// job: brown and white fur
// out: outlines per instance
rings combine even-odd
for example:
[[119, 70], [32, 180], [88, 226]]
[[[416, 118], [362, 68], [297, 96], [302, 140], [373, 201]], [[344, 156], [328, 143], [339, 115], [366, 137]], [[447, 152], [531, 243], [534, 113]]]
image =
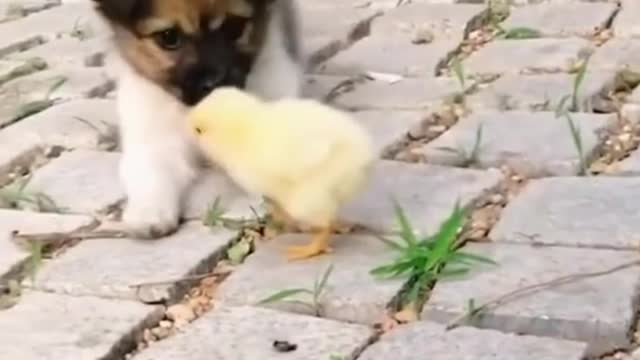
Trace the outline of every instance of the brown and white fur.
[[302, 82], [303, 64], [298, 36], [298, 16], [294, 0], [95, 0], [97, 10], [111, 26], [119, 59], [117, 103], [120, 120], [121, 144], [123, 155], [120, 166], [120, 175], [127, 197], [127, 204], [123, 214], [123, 221], [136, 236], [146, 238], [160, 237], [175, 231], [179, 224], [186, 192], [198, 174], [201, 157], [185, 121], [185, 112], [218, 86], [230, 85], [243, 88], [267, 100], [299, 96]]

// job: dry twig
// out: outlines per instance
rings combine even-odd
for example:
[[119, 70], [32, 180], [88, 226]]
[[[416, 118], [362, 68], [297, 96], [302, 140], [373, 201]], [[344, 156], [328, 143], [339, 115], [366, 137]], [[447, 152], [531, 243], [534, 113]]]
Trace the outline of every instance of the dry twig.
[[207, 273], [191, 275], [186, 276], [182, 277], [165, 280], [152, 282], [146, 282], [129, 285], [130, 288], [138, 288], [152, 286], [172, 285], [173, 284], [188, 281], [195, 281], [200, 280], [211, 277], [221, 278], [225, 277], [229, 275], [231, 271], [229, 270], [222, 271], [218, 270], [214, 270]]
[[623, 270], [636, 266], [640, 266], [640, 259], [634, 261], [618, 265], [609, 269], [595, 272], [573, 274], [564, 276], [548, 281], [528, 286], [514, 290], [485, 302], [482, 304], [473, 308], [449, 322], [445, 329], [450, 330], [461, 325], [464, 321], [490, 309], [494, 309], [512, 300], [529, 295], [535, 294], [540, 291], [579, 281], [590, 278], [598, 277], [611, 274]]
[[23, 234], [16, 230], [11, 233], [11, 239], [14, 243], [22, 248], [30, 248], [32, 244], [37, 244], [43, 247], [43, 249], [55, 249], [74, 244], [84, 240], [106, 238], [123, 238], [128, 236], [127, 232], [120, 230], [88, 230], [84, 228], [68, 232], [31, 233]]

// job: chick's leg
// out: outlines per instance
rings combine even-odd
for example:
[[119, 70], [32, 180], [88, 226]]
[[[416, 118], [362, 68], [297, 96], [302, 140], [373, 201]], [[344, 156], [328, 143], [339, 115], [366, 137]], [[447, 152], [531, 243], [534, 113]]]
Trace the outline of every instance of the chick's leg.
[[298, 260], [313, 257], [325, 253], [333, 252], [329, 244], [332, 233], [331, 227], [325, 227], [313, 235], [312, 240], [309, 244], [300, 246], [291, 246], [287, 248], [288, 258], [290, 260]]

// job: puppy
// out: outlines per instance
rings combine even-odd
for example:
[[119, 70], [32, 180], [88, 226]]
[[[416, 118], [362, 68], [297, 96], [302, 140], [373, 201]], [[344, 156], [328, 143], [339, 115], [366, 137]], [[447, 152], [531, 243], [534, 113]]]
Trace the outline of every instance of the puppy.
[[121, 145], [123, 153], [119, 174], [128, 198], [122, 220], [135, 236], [143, 238], [156, 238], [172, 233], [178, 228], [186, 191], [197, 176], [202, 157], [185, 121], [186, 112], [214, 89], [221, 86], [234, 86], [245, 89], [267, 100], [300, 96], [304, 66], [299, 39], [299, 17], [294, 0], [93, 0], [97, 10], [111, 27], [118, 60], [118, 81], [117, 104], [120, 120]]

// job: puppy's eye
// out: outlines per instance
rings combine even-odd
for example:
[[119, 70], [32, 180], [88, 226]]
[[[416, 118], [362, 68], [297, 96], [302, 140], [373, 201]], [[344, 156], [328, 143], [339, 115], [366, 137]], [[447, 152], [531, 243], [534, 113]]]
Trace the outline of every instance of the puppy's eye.
[[177, 27], [173, 27], [156, 33], [155, 32], [154, 37], [159, 46], [167, 50], [176, 50], [182, 45], [183, 41], [183, 35]]

